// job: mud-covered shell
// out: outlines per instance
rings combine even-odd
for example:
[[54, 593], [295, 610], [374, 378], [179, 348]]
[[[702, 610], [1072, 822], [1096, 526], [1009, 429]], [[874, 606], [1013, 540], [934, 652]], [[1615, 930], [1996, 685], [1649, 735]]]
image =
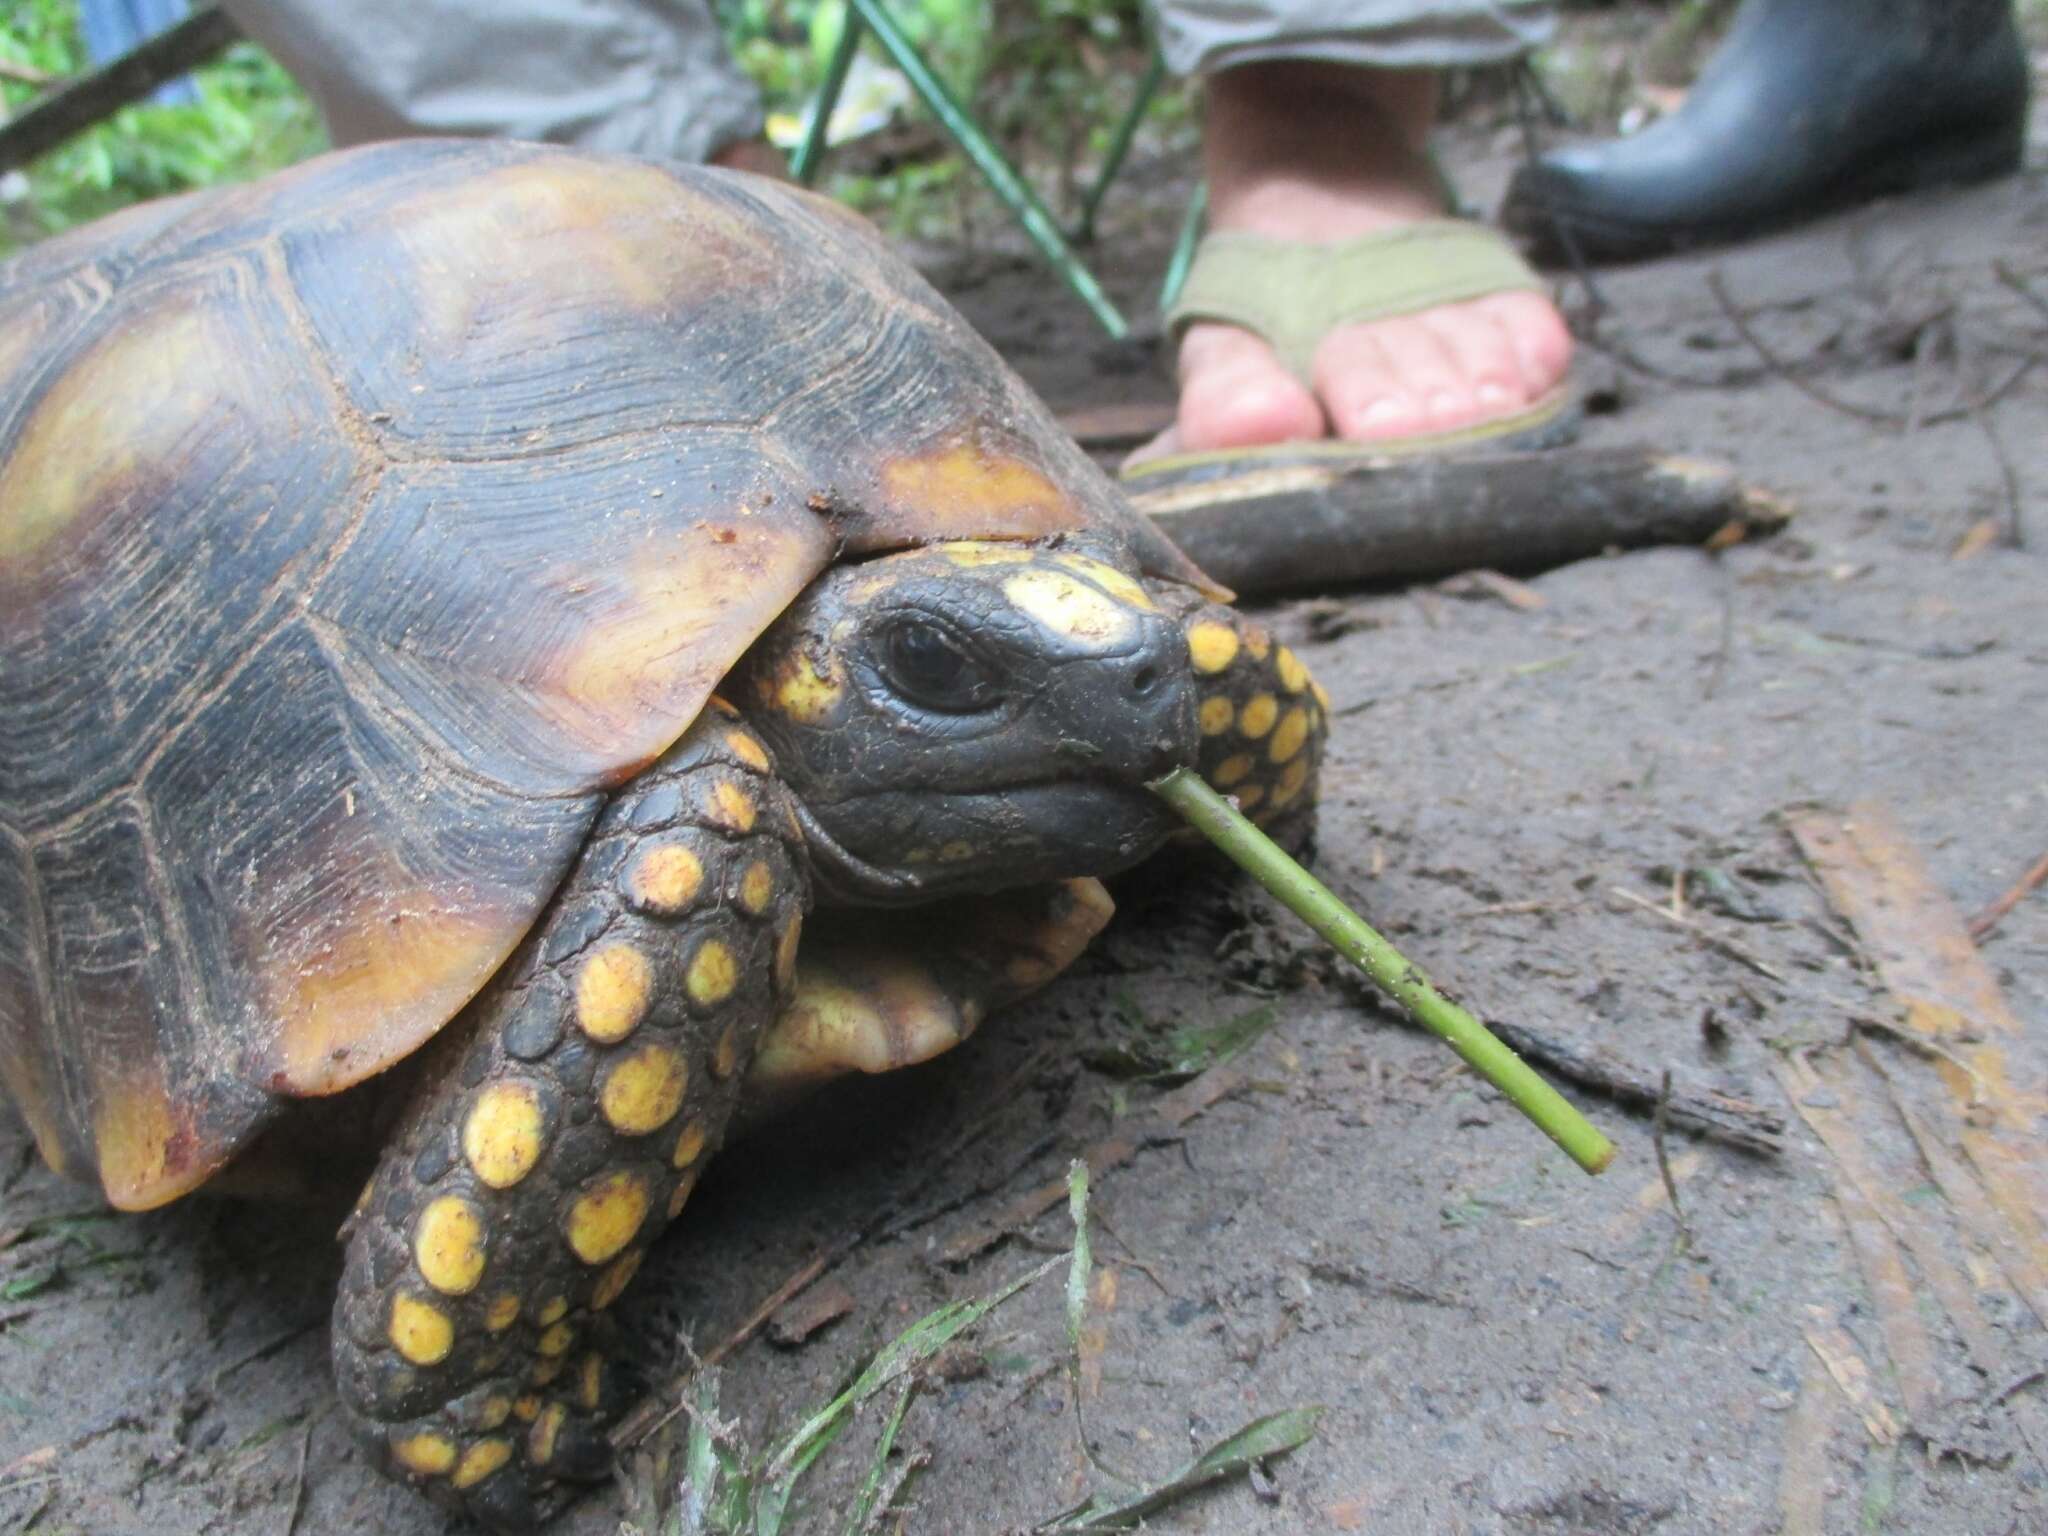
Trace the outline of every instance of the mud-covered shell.
[[152, 1206], [198, 1185], [291, 1098], [340, 1091], [413, 1051], [461, 1008], [527, 932], [585, 838], [606, 793], [677, 739], [738, 655], [835, 558], [941, 538], [1032, 538], [1085, 529], [1137, 571], [1190, 575], [979, 339], [855, 218], [820, 200], [753, 179], [533, 147], [438, 141], [335, 154], [258, 185], [147, 206], [38, 247], [0, 270], [0, 1080], [54, 1166], [98, 1178], [118, 1206]]

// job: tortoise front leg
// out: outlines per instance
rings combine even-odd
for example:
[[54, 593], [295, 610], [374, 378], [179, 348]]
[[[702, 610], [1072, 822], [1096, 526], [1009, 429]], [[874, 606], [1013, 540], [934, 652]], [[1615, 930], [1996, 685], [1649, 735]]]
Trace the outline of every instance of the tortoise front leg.
[[790, 992], [806, 889], [800, 832], [764, 749], [715, 706], [666, 757], [614, 799], [547, 917], [458, 1024], [470, 1038], [420, 1092], [352, 1218], [332, 1340], [338, 1383], [353, 1424], [388, 1470], [500, 1529], [530, 1525], [537, 1497], [552, 1480], [602, 1477], [611, 1462], [604, 1432], [621, 1392], [597, 1326], [660, 1231], [681, 1209], [703, 1164], [720, 1142], [759, 1035]]

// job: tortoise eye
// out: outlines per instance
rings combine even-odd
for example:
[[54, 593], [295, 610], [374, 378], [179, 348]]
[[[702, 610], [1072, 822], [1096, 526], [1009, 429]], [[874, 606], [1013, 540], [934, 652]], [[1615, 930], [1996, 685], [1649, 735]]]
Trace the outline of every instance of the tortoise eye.
[[995, 682], [985, 667], [975, 660], [943, 626], [926, 620], [908, 618], [889, 627], [883, 649], [885, 671], [890, 685], [911, 701], [936, 710], [958, 713], [976, 710], [991, 702]]

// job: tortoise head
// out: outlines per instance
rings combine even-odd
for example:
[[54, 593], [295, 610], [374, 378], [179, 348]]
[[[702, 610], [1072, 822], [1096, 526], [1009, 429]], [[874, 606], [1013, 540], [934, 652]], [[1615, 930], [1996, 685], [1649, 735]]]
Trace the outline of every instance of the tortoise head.
[[814, 583], [742, 661], [736, 697], [795, 793], [822, 895], [841, 904], [892, 905], [1122, 869], [1151, 853], [1177, 823], [1145, 784], [1197, 757], [1196, 688], [1184, 632], [1131, 575], [1074, 549], [977, 542], [940, 544], [834, 568]]

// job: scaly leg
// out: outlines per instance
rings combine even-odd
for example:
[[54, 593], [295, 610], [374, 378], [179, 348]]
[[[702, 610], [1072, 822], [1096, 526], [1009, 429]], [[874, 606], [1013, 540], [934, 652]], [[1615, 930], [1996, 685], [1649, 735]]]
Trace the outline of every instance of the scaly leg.
[[720, 1143], [760, 1033], [790, 995], [807, 888], [799, 829], [764, 748], [718, 702], [661, 762], [618, 794], [542, 923], [456, 1025], [445, 1064], [420, 1090], [352, 1219], [332, 1341], [337, 1375], [353, 1426], [393, 1473], [500, 1529], [530, 1525], [538, 1495], [554, 1480], [602, 1477], [611, 1463], [604, 1429], [619, 1407], [617, 1374], [605, 1357], [601, 1315], [630, 1281], [647, 1247], [684, 1205], [701, 1166]]

